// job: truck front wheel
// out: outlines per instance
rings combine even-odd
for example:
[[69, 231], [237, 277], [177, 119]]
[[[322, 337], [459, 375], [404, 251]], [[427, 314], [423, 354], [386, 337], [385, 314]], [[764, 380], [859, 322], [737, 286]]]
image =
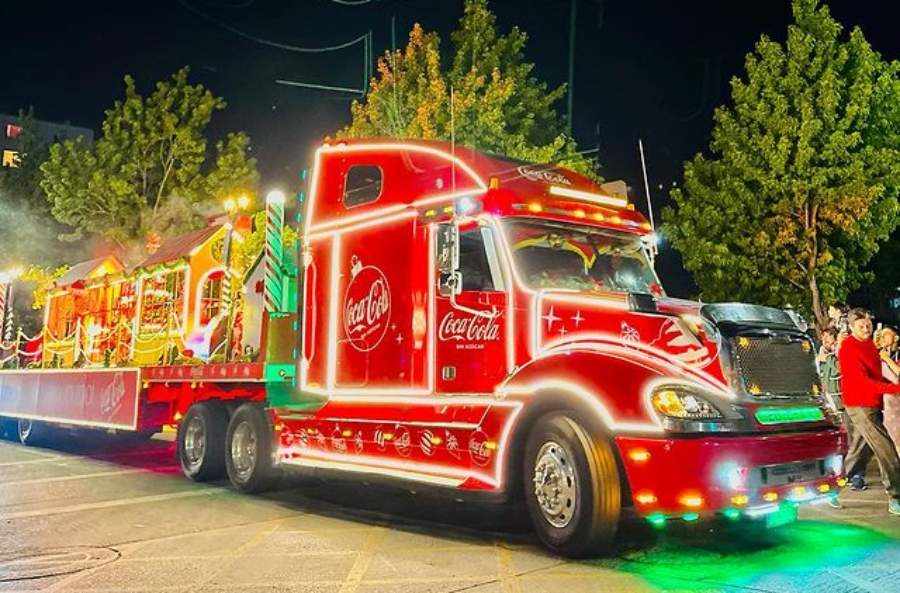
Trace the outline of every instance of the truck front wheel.
[[225, 430], [228, 422], [227, 413], [222, 407], [214, 403], [204, 402], [191, 405], [178, 427], [177, 436], [177, 453], [180, 465], [185, 476], [195, 481], [203, 481], [214, 480], [222, 477], [225, 469], [224, 460]]
[[274, 456], [274, 436], [264, 408], [253, 404], [244, 404], [237, 409], [230, 421], [226, 439], [226, 466], [229, 479], [235, 488], [246, 493], [262, 492], [271, 488], [279, 477], [273, 462]]
[[593, 435], [567, 414], [555, 412], [539, 418], [529, 436], [525, 450], [524, 469], [525, 499], [533, 526], [544, 545], [557, 554], [568, 557], [581, 557], [602, 552], [610, 546], [616, 534], [621, 511], [621, 489], [615, 455], [608, 440], [601, 435]]

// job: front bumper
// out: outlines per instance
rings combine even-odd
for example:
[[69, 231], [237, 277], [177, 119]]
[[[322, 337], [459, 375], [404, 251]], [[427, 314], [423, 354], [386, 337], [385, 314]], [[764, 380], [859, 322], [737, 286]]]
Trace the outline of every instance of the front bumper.
[[653, 519], [677, 517], [692, 520], [717, 514], [733, 518], [744, 516], [754, 517], [777, 511], [783, 503], [799, 504], [823, 502], [836, 495], [843, 483], [842, 455], [846, 449], [844, 433], [837, 428], [809, 432], [726, 436], [716, 435], [669, 435], [665, 438], [619, 436], [615, 439], [629, 484], [635, 510], [640, 515]]

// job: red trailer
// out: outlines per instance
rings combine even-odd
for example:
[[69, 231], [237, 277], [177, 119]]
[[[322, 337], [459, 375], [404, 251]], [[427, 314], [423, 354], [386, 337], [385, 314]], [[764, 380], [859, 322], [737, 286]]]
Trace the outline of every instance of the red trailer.
[[[70, 401], [124, 401], [115, 428], [151, 429], [162, 423], [177, 423], [179, 460], [192, 479], [212, 479], [225, 474], [243, 492], [264, 489], [286, 467], [324, 468], [494, 494], [525, 502], [541, 540], [556, 553], [580, 555], [601, 549], [614, 538], [624, 506], [656, 524], [719, 516], [729, 519], [781, 518], [801, 504], [827, 501], [842, 486], [844, 435], [823, 409], [811, 342], [784, 311], [744, 304], [702, 304], [666, 297], [653, 270], [654, 237], [650, 226], [622, 194], [562, 168], [517, 162], [435, 142], [353, 141], [327, 144], [317, 151], [304, 207], [297, 272], [293, 274], [281, 246], [280, 199], [271, 201], [267, 252], [244, 286], [262, 286], [262, 314], [249, 296], [243, 305], [244, 333], [258, 335], [259, 355], [255, 362], [154, 366], [132, 369], [31, 370], [2, 375], [0, 414], [23, 419], [73, 423]], [[47, 395], [42, 382], [49, 377], [85, 387]], [[79, 408], [103, 413], [111, 406], [98, 403]], [[23, 412], [25, 401], [38, 404], [40, 412]]]

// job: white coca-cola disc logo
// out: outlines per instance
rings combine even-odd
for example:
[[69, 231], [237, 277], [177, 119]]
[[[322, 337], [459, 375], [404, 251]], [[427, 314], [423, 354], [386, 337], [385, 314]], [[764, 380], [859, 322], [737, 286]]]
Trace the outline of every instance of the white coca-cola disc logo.
[[371, 351], [381, 343], [387, 331], [391, 315], [391, 299], [390, 288], [386, 277], [381, 270], [373, 266], [363, 266], [354, 255], [351, 265], [352, 278], [345, 291], [343, 320], [345, 333], [352, 347], [361, 352]]

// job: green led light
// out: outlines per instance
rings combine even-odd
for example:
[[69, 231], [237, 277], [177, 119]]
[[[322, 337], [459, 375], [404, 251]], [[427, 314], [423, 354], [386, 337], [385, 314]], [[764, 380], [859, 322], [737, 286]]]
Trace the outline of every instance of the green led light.
[[682, 515], [682, 519], [687, 522], [695, 521], [699, 518], [699, 514], [694, 512], [689, 512], [691, 513], [686, 513]]
[[730, 520], [735, 520], [739, 519], [741, 514], [739, 510], [731, 508], [723, 510], [723, 515]]
[[655, 527], [659, 528], [663, 527], [666, 523], [666, 517], [661, 513], [655, 513], [646, 517], [648, 522]]
[[824, 420], [824, 416], [821, 408], [814, 406], [804, 406], [802, 407], [764, 407], [757, 409], [755, 415], [758, 422], [764, 425], [772, 425], [805, 422], [814, 422]]

